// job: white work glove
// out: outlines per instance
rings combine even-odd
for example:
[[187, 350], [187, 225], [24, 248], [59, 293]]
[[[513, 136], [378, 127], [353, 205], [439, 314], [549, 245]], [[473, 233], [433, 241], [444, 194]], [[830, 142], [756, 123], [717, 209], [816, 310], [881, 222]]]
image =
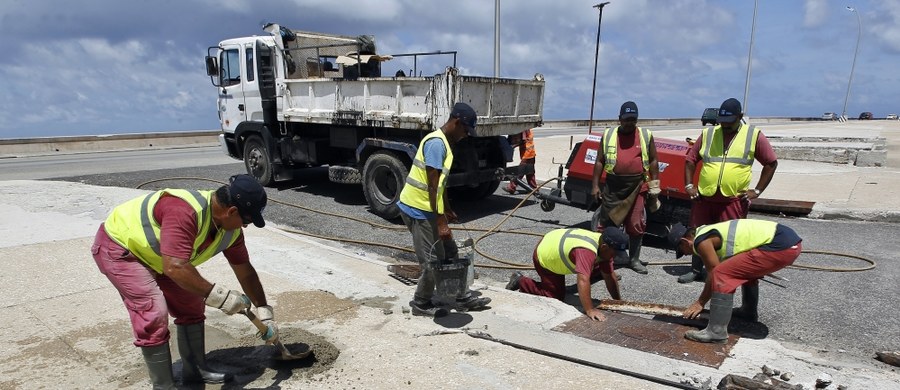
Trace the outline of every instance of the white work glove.
[[229, 315], [234, 314], [250, 307], [250, 299], [245, 295], [239, 291], [235, 290], [228, 290], [227, 288], [214, 284], [213, 288], [205, 300], [205, 304], [208, 306], [219, 309]]
[[650, 180], [648, 183], [649, 190], [647, 200], [647, 207], [649, 212], [652, 213], [656, 212], [661, 207], [661, 203], [658, 198], [661, 191], [660, 188], [660, 180]]
[[257, 317], [268, 327], [266, 333], [260, 332], [256, 334], [267, 344], [274, 344], [278, 337], [279, 333], [277, 325], [274, 319], [273, 307], [266, 305], [257, 307], [256, 312]]
[[661, 192], [660, 187], [660, 181], [658, 180], [650, 180], [648, 183], [649, 191], [649, 195], [653, 197], [657, 197], [660, 193]]

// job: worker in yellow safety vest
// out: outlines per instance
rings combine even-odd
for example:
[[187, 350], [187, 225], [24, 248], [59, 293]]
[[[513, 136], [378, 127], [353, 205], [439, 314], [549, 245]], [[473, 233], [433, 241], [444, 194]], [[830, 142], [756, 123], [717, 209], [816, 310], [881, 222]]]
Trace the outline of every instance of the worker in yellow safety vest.
[[584, 229], [573, 229], [566, 228], [553, 230], [545, 234], [534, 250], [532, 260], [536, 271], [540, 277], [539, 283], [519, 272], [514, 272], [506, 286], [507, 290], [519, 290], [526, 293], [563, 300], [566, 292], [565, 275], [577, 274], [577, 291], [586, 316], [594, 320], [604, 320], [605, 316], [594, 307], [591, 295], [591, 282], [593, 274], [600, 273], [610, 295], [614, 299], [621, 299], [619, 284], [612, 263], [612, 258], [618, 253], [624, 252], [628, 244], [628, 237], [619, 229], [609, 229], [599, 233]]
[[[232, 375], [210, 370], [205, 363], [204, 305], [219, 309], [229, 315], [248, 309], [251, 303], [256, 306], [257, 316], [269, 327], [260, 337], [273, 344], [279, 335], [272, 307], [268, 305], [262, 285], [250, 260], [241, 229], [252, 223], [259, 228], [265, 225], [262, 214], [267, 202], [266, 192], [256, 179], [247, 175], [235, 175], [228, 184], [215, 191], [167, 189], [144, 195], [115, 207], [98, 230], [91, 251], [98, 267], [118, 291], [130, 316], [135, 345], [141, 348], [154, 389], [175, 389], [169, 345], [168, 315], [173, 316], [177, 331], [179, 352], [182, 360], [182, 382], [221, 383], [230, 379]], [[224, 255], [246, 294], [208, 281], [195, 268], [220, 252]]]
[[[601, 202], [598, 211], [599, 226], [593, 226], [597, 231], [612, 228], [623, 228], [629, 237], [629, 249], [627, 258], [623, 257], [621, 262], [626, 264], [637, 273], [648, 274], [647, 269], [640, 259], [640, 255], [647, 222], [647, 213], [657, 211], [660, 206], [658, 197], [660, 193], [659, 178], [659, 167], [654, 139], [652, 133], [648, 129], [637, 126], [638, 110], [636, 103], [629, 101], [621, 104], [618, 127], [605, 130], [594, 166], [592, 181], [592, 196]], [[600, 179], [605, 173], [605, 180], [601, 190]]]
[[[725, 343], [728, 337], [727, 328], [732, 315], [754, 322], [758, 320], [758, 302], [759, 292], [758, 281], [765, 276], [793, 264], [802, 251], [800, 236], [788, 226], [771, 221], [748, 219], [735, 219], [689, 229], [679, 223], [672, 227], [667, 237], [670, 245], [676, 249], [676, 258], [690, 252], [700, 257], [709, 271], [709, 275], [699, 298], [684, 311], [684, 318], [696, 318], [702, 311], [705, 304], [711, 300], [708, 326], [703, 330], [686, 332], [685, 337], [693, 341]], [[742, 286], [742, 307], [733, 309], [733, 295], [738, 286]]]
[[[432, 300], [435, 289], [435, 275], [432, 266], [433, 262], [440, 262], [457, 253], [457, 247], [448, 222], [456, 222], [457, 217], [451, 208], [445, 193], [447, 181], [454, 159], [452, 146], [465, 137], [476, 135], [475, 128], [477, 120], [477, 115], [473, 108], [465, 103], [459, 102], [454, 105], [448, 120], [442, 127], [426, 135], [420, 143], [397, 205], [401, 212], [401, 217], [412, 235], [416, 256], [422, 270], [413, 299], [409, 302], [413, 315], [439, 317], [449, 313], [445, 308], [436, 306]], [[487, 297], [476, 296], [472, 291], [464, 290], [456, 299], [456, 310], [477, 310], [485, 308], [490, 301]]]
[[[763, 133], [755, 126], [742, 123], [741, 103], [737, 99], [731, 98], [723, 102], [718, 112], [717, 126], [705, 128], [686, 155], [685, 172], [685, 192], [693, 200], [689, 226], [695, 227], [740, 218], [746, 218], [749, 212], [750, 203], [766, 189], [773, 177], [777, 167], [777, 157], [771, 145]], [[703, 264], [699, 257], [693, 256], [691, 271], [679, 277], [679, 283], [688, 283], [705, 278]], [[750, 187], [752, 176], [751, 170], [754, 159], [762, 165], [762, 171], [758, 182], [755, 187]], [[702, 161], [702, 165], [696, 187], [693, 180], [697, 165]]]

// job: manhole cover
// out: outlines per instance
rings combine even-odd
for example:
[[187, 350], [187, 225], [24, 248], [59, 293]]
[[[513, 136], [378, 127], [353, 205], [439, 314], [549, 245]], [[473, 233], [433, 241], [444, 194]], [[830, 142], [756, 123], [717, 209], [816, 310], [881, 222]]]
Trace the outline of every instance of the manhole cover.
[[639, 340], [643, 340], [659, 342], [672, 340], [671, 332], [643, 327], [628, 327], [617, 329], [617, 332], [625, 336]]

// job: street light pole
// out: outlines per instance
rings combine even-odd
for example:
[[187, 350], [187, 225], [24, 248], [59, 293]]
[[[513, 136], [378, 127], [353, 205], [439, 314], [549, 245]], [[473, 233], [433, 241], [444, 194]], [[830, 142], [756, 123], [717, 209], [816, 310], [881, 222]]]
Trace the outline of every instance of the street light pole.
[[500, 4], [500, 0], [495, 0], [494, 30], [495, 37], [494, 38], [494, 78], [499, 77], [500, 73], [500, 51], [500, 37], [499, 22]]
[[846, 115], [848, 102], [850, 93], [854, 70], [858, 52], [860, 42], [861, 34], [861, 20], [858, 11], [853, 7], [847, 6], [847, 10], [856, 14], [858, 23], [858, 32], [857, 41], [851, 68], [850, 77], [849, 76], [847, 91], [845, 96], [845, 100], [842, 112], [842, 119], [847, 119]]
[[755, 28], [757, 16], [758, 0], [755, 1], [752, 23], [750, 41], [747, 63], [747, 68], [745, 86], [744, 96], [743, 103], [743, 111], [745, 115], [748, 111], [747, 109], [747, 105], [749, 94], [749, 86], [751, 75], [751, 70], [752, 54], [754, 42]]
[[600, 32], [601, 25], [602, 19], [602, 15], [603, 7], [609, 4], [609, 2], [603, 2], [592, 7], [599, 9], [598, 26], [596, 44], [595, 58], [594, 69], [593, 84], [591, 106], [590, 116], [589, 123], [589, 130], [588, 134], [591, 134], [592, 130], [594, 110], [595, 97], [596, 93], [596, 84], [598, 61], [599, 54]]

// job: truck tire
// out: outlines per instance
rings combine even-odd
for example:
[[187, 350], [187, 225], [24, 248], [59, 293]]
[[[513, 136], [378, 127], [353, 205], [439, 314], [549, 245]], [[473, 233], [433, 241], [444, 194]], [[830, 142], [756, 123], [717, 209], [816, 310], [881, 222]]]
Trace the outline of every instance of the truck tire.
[[363, 192], [372, 212], [381, 217], [389, 220], [398, 218], [400, 211], [396, 204], [400, 198], [400, 194], [408, 174], [408, 168], [395, 154], [389, 151], [378, 151], [371, 155], [365, 162], [363, 170]]
[[269, 153], [262, 139], [258, 136], [254, 135], [247, 138], [244, 144], [243, 157], [248, 174], [254, 177], [264, 186], [269, 186], [273, 184], [273, 169]]
[[340, 166], [329, 166], [328, 173], [329, 181], [341, 184], [360, 184], [362, 183], [360, 171], [354, 167]]

